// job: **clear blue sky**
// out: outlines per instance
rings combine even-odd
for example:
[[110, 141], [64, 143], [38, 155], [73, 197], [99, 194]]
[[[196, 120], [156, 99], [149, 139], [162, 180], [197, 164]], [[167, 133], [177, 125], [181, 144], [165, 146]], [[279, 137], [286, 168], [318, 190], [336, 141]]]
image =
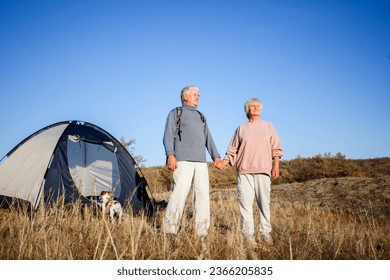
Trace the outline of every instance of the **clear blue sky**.
[[257, 97], [263, 101], [264, 109], [262, 118], [273, 123], [281, 139], [285, 152], [284, 159], [291, 159], [297, 156], [308, 157], [327, 152], [345, 154], [347, 158], [390, 157], [390, 1], [365, 0], [283, 1], [273, 0], [171, 1], [130, 0], [126, 1], [32, 1], [0, 0], [0, 157], [33, 132], [47, 125], [64, 120], [79, 120], [91, 122], [110, 132], [117, 138], [136, 139], [135, 153], [147, 159], [145, 166], [165, 165], [165, 158], [162, 139], [166, 116], [171, 109], [180, 104], [180, 89], [186, 85], [198, 85], [201, 95], [198, 109], [206, 116], [219, 151], [223, 155], [236, 127], [246, 121], [243, 105], [248, 98]]

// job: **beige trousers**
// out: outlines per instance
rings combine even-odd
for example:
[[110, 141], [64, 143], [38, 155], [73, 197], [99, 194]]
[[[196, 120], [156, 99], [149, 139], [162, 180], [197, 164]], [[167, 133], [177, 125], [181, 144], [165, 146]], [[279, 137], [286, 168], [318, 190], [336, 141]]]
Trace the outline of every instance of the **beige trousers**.
[[195, 206], [195, 227], [197, 235], [202, 236], [207, 235], [207, 232], [210, 225], [210, 210], [209, 187], [209, 181], [208, 168], [206, 163], [198, 162], [178, 161], [178, 168], [173, 173], [173, 188], [167, 206], [165, 218], [165, 232], [175, 234], [177, 233], [185, 205], [185, 202], [192, 185], [193, 187], [193, 194]]
[[260, 211], [260, 231], [264, 234], [269, 234], [272, 229], [270, 221], [270, 202], [271, 180], [269, 176], [262, 174], [246, 174], [238, 176], [238, 199], [241, 218], [242, 233], [250, 235], [254, 234], [253, 202], [255, 200]]

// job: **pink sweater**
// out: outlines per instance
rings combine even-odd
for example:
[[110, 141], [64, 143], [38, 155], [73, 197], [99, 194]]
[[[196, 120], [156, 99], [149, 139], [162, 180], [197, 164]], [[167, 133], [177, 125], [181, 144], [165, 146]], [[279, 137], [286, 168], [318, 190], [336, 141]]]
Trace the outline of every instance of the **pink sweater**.
[[236, 167], [238, 174], [258, 173], [262, 173], [270, 175], [271, 177], [272, 163], [273, 158], [277, 156], [281, 157], [283, 154], [282, 146], [277, 134], [271, 123], [260, 120], [254, 123], [247, 122], [239, 126], [235, 132], [232, 138], [226, 153], [225, 159], [227, 159], [231, 165], [236, 165]]

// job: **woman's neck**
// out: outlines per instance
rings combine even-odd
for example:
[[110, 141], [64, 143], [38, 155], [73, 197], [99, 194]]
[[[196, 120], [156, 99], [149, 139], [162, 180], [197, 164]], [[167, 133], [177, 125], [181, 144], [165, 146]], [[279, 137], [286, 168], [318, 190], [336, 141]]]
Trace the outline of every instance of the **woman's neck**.
[[260, 120], [259, 116], [253, 116], [255, 117], [250, 117], [249, 122], [252, 123], [260, 122]]

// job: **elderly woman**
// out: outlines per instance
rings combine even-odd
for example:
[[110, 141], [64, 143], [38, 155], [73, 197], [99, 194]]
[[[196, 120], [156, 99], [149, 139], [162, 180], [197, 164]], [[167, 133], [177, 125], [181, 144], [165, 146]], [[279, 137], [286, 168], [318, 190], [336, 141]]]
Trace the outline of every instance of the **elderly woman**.
[[224, 169], [227, 164], [235, 165], [238, 173], [238, 200], [242, 223], [242, 231], [244, 235], [251, 244], [255, 244], [254, 232], [253, 203], [255, 199], [260, 211], [260, 224], [261, 240], [269, 244], [274, 243], [270, 234], [272, 229], [270, 221], [270, 204], [271, 176], [274, 180], [279, 177], [279, 160], [283, 153], [282, 146], [278, 136], [272, 124], [260, 119], [262, 111], [262, 104], [259, 99], [253, 98], [246, 102], [244, 108], [249, 121], [239, 126], [236, 130], [231, 140], [224, 159], [219, 165], [219, 169]]

